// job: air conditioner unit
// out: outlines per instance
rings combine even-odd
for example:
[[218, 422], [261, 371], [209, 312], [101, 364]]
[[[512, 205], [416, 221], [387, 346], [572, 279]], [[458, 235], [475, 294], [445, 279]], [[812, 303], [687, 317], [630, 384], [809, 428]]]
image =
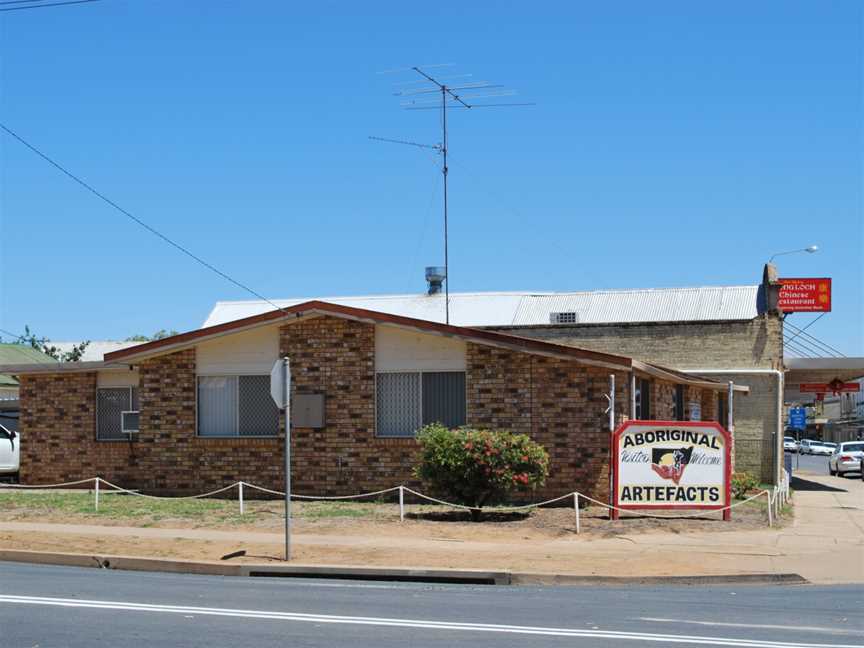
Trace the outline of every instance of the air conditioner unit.
[[125, 434], [134, 434], [139, 432], [139, 411], [135, 410], [121, 411], [121, 431]]

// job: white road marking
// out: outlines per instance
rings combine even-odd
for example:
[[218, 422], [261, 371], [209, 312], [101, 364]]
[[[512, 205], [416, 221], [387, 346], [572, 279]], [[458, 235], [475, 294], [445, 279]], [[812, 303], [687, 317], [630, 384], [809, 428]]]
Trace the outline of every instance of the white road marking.
[[637, 620], [652, 622], [663, 622], [679, 624], [687, 624], [711, 626], [779, 630], [802, 631], [807, 632], [860, 636], [864, 636], [864, 630], [829, 627], [758, 624], [723, 622], [646, 617], [637, 617]]
[[797, 643], [718, 637], [681, 635], [542, 627], [387, 618], [330, 615], [238, 609], [161, 605], [114, 601], [6, 595], [0, 595], [0, 603], [118, 610], [189, 615], [236, 617], [325, 624], [345, 624], [472, 632], [504, 633], [598, 639], [607, 639], [739, 647], [746, 648], [861, 648], [858, 644]]

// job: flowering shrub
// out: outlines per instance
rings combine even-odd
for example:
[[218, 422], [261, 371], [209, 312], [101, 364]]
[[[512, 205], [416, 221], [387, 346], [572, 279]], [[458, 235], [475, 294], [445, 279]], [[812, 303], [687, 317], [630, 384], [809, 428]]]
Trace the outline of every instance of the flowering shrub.
[[525, 435], [501, 431], [482, 430], [465, 427], [451, 430], [439, 424], [426, 425], [419, 432], [417, 438], [421, 446], [419, 465], [415, 469], [415, 474], [426, 485], [444, 499], [472, 507], [472, 518], [480, 520], [482, 506], [499, 503], [513, 490], [526, 492], [544, 484], [548, 473], [549, 457], [545, 449]]
[[732, 495], [734, 499], [743, 499], [747, 497], [748, 492], [754, 490], [759, 487], [760, 483], [756, 477], [746, 472], [737, 472], [732, 474], [730, 488], [731, 486]]

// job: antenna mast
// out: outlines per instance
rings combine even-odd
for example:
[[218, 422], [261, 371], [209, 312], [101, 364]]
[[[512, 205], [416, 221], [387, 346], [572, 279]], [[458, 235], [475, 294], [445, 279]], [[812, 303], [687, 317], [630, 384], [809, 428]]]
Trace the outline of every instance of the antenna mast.
[[[470, 83], [458, 82], [452, 85], [447, 84], [448, 79], [470, 77], [470, 73], [448, 78], [435, 78], [416, 65], [406, 69], [392, 70], [388, 72], [414, 71], [426, 80], [419, 85], [413, 82], [410, 87], [395, 92], [395, 96], [408, 96], [440, 93], [440, 105], [437, 99], [411, 99], [402, 102], [402, 107], [408, 110], [441, 109], [442, 143], [437, 145], [419, 144], [414, 142], [376, 137], [369, 137], [375, 140], [408, 145], [421, 148], [433, 149], [442, 155], [444, 240], [444, 254], [445, 322], [449, 325], [449, 277], [448, 194], [448, 144], [447, 111], [448, 106], [458, 108], [521, 106], [535, 105], [531, 103], [474, 103], [473, 99], [516, 95], [514, 90], [499, 90], [504, 86], [483, 81]], [[491, 93], [469, 94], [473, 91], [499, 89]], [[449, 67], [450, 63], [425, 67]]]

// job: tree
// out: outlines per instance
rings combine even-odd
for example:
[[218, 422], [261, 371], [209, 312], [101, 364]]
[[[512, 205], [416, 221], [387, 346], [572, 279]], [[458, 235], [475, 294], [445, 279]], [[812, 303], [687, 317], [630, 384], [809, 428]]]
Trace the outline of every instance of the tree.
[[58, 348], [50, 344], [50, 340], [46, 337], [38, 337], [25, 324], [25, 330], [24, 335], [17, 339], [17, 343], [27, 345], [48, 355], [61, 362], [76, 362], [80, 361], [87, 347], [91, 342], [85, 341], [73, 346], [69, 351], [62, 351]]
[[161, 329], [150, 336], [139, 334], [134, 335], [126, 338], [125, 341], [136, 342], [145, 342], [158, 340], [178, 334], [177, 330], [169, 330]]
[[549, 457], [545, 449], [526, 435], [504, 431], [482, 430], [465, 427], [452, 430], [440, 424], [431, 424], [421, 429], [417, 437], [421, 447], [419, 464], [415, 469], [415, 475], [442, 498], [471, 507], [472, 519], [480, 521], [483, 506], [499, 503], [513, 490], [526, 492], [544, 484], [548, 475]]

